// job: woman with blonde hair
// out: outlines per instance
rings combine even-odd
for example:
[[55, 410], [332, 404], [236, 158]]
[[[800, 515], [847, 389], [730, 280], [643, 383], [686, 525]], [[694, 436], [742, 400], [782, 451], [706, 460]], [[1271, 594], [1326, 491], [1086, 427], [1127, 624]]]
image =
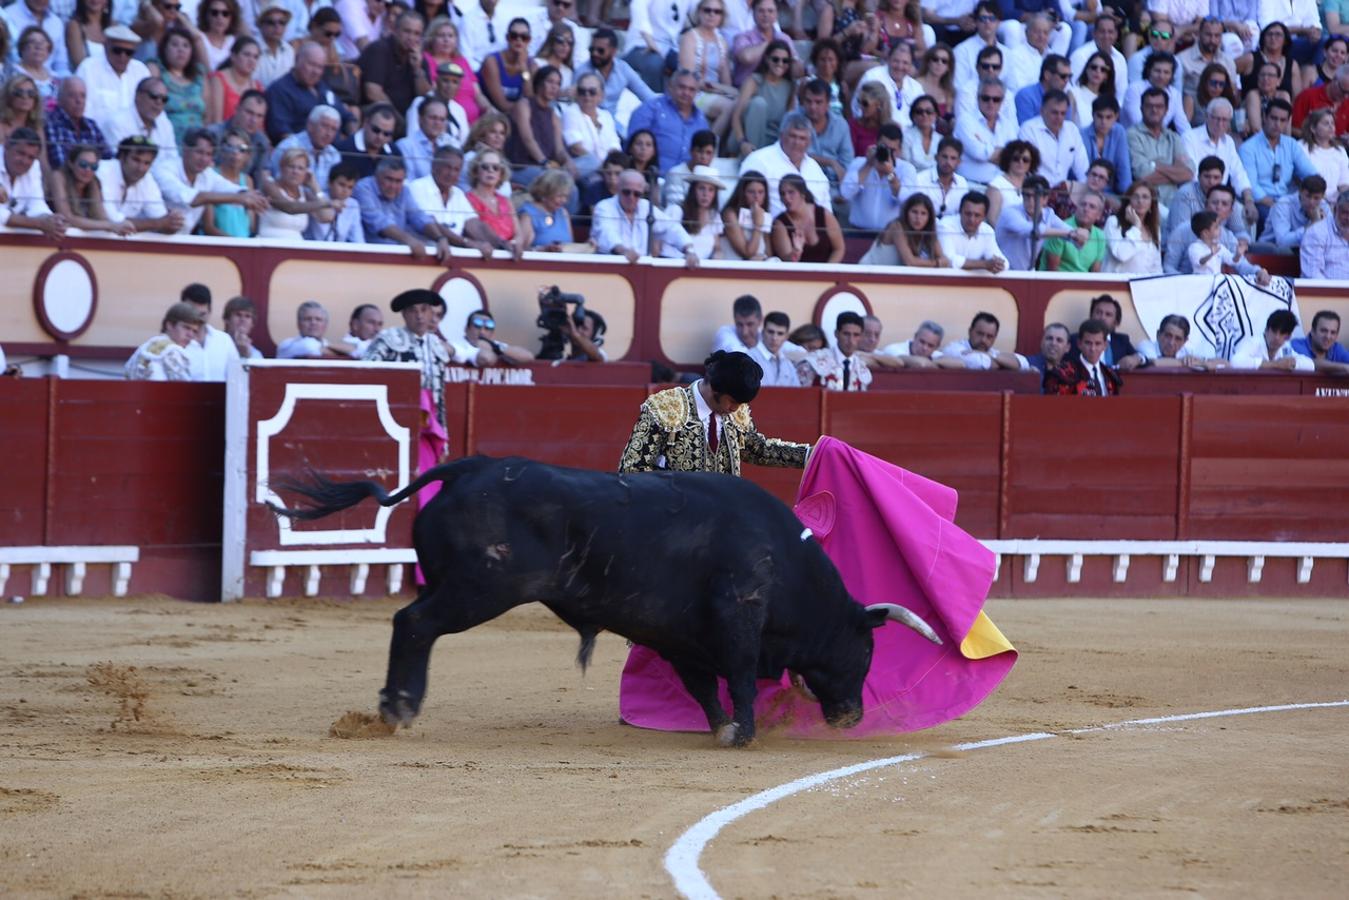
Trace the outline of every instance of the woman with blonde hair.
[[564, 25], [556, 25], [548, 32], [535, 60], [539, 67], [534, 77], [537, 83], [538, 73], [543, 67], [550, 66], [557, 70], [561, 78], [560, 100], [569, 103], [572, 99], [572, 88], [574, 81], [574, 68], [573, 61], [575, 42], [575, 37], [570, 28]]
[[[478, 152], [485, 149], [492, 149], [504, 155], [513, 129], [509, 117], [489, 106], [482, 116], [474, 123], [464, 143], [465, 155], [460, 187], [467, 192], [470, 187], [469, 171]], [[508, 182], [502, 184], [505, 192], [509, 192], [509, 185]]]
[[14, 129], [22, 127], [30, 128], [38, 134], [41, 149], [39, 159], [45, 168], [48, 155], [44, 124], [44, 110], [40, 92], [33, 78], [21, 73], [9, 76], [0, 92], [0, 147], [6, 142]]
[[486, 226], [494, 246], [500, 249], [509, 249], [518, 256], [523, 248], [510, 200], [499, 192], [501, 186], [509, 184], [511, 173], [510, 167], [503, 154], [492, 148], [485, 147], [475, 155], [467, 168], [470, 187], [467, 193], [468, 202], [482, 223]]
[[937, 42], [924, 54], [916, 79], [922, 87], [926, 96], [931, 97], [936, 103], [937, 108], [938, 126], [944, 122], [950, 122], [955, 110], [954, 63], [953, 48], [945, 43]]
[[90, 231], [107, 231], [125, 237], [136, 233], [136, 226], [130, 221], [113, 222], [109, 217], [103, 204], [102, 190], [97, 174], [100, 157], [98, 148], [90, 145], [77, 145], [68, 151], [64, 166], [51, 172], [47, 182], [52, 211], [63, 217], [70, 227]]
[[517, 213], [520, 248], [548, 252], [560, 252], [571, 249], [574, 242], [572, 226], [566, 207], [574, 187], [574, 181], [568, 173], [559, 169], [551, 169], [539, 175], [528, 188], [532, 200], [524, 202]]
[[258, 226], [257, 237], [302, 241], [311, 215], [319, 222], [329, 223], [336, 217], [332, 201], [321, 199], [312, 186], [308, 152], [300, 147], [292, 147], [282, 154], [279, 161], [279, 178], [263, 180], [263, 189], [271, 205], [262, 213]]
[[720, 29], [727, 24], [727, 0], [700, 0], [691, 16], [694, 26], [683, 33], [679, 40], [679, 68], [691, 71], [698, 80], [699, 90], [694, 104], [702, 110], [719, 138], [724, 138], [738, 94], [731, 81], [731, 55], [728, 44]]
[[477, 73], [461, 51], [459, 29], [447, 15], [441, 15], [429, 21], [422, 46], [430, 80], [434, 82], [439, 66], [444, 63], [456, 63], [463, 72], [459, 88], [454, 98], [464, 109], [470, 125], [476, 122], [490, 104], [482, 89]]
[[849, 125], [854, 152], [858, 156], [865, 156], [867, 152], [878, 140], [881, 126], [893, 120], [893, 107], [889, 93], [880, 83], [870, 82], [859, 87], [854, 103], [860, 113], [849, 120]]
[[1349, 159], [1344, 148], [1336, 138], [1335, 110], [1330, 108], [1321, 108], [1309, 113], [1303, 125], [1301, 139], [1308, 156], [1320, 175], [1325, 179], [1329, 193], [1337, 194], [1342, 191], [1349, 190]]

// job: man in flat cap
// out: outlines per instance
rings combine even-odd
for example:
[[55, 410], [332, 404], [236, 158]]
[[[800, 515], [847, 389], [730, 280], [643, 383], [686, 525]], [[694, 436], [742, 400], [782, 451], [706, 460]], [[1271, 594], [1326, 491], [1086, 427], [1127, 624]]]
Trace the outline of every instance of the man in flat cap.
[[392, 312], [403, 314], [404, 326], [384, 329], [376, 335], [364, 352], [362, 359], [369, 361], [417, 362], [421, 368], [422, 389], [430, 392], [434, 405], [436, 417], [441, 427], [445, 426], [444, 388], [450, 353], [436, 331], [437, 309], [442, 316], [446, 308], [445, 300], [438, 294], [428, 289], [412, 289], [397, 295], [391, 303]]

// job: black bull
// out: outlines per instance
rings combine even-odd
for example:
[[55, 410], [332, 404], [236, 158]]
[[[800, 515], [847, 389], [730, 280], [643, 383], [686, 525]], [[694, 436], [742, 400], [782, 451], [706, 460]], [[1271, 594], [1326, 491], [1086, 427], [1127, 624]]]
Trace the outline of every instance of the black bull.
[[[862, 718], [862, 687], [872, 659], [873, 629], [894, 618], [940, 644], [939, 638], [914, 613], [888, 603], [865, 608], [850, 597], [835, 566], [787, 507], [751, 482], [728, 476], [698, 473], [614, 474], [556, 467], [524, 459], [473, 457], [437, 467], [392, 496], [372, 481], [338, 483], [316, 476], [308, 484], [281, 484], [306, 498], [306, 508], [274, 511], [294, 518], [317, 519], [374, 496], [384, 507], [400, 502], [430, 482], [443, 481], [443, 490], [415, 517], [414, 544], [427, 584], [416, 600], [394, 615], [387, 682], [379, 697], [384, 720], [407, 725], [419, 712], [425, 694], [430, 650], [438, 636], [467, 630], [524, 603], [540, 602], [581, 635], [578, 663], [586, 667], [598, 632], [610, 631], [653, 649], [671, 663], [722, 743], [742, 745], [753, 739], [756, 677], [778, 678], [785, 668], [800, 676], [819, 702], [828, 723], [850, 728]], [[735, 712], [729, 719], [718, 701], [717, 675], [726, 678]]]

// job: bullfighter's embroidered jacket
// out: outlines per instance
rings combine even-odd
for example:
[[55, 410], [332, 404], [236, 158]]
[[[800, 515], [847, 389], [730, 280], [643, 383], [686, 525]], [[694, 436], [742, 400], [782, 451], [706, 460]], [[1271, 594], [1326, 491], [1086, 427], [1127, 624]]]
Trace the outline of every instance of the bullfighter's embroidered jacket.
[[748, 403], [740, 406], [735, 413], [722, 418], [722, 434], [715, 455], [709, 450], [705, 428], [698, 416], [693, 386], [668, 389], [651, 396], [642, 405], [639, 417], [619, 464], [619, 473], [665, 470], [740, 475], [742, 460], [756, 465], [803, 468], [811, 445], [766, 437], [755, 428]]

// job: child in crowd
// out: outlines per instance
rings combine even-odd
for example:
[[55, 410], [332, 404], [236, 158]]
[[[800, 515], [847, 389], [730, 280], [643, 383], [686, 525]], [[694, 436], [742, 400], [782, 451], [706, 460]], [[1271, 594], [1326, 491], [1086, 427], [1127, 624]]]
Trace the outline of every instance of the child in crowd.
[[1240, 251], [1235, 255], [1220, 243], [1221, 227], [1217, 214], [1209, 211], [1202, 211], [1192, 216], [1191, 229], [1198, 239], [1189, 245], [1188, 256], [1195, 274], [1207, 273], [1217, 275], [1223, 274], [1223, 264], [1234, 265], [1242, 258]]

